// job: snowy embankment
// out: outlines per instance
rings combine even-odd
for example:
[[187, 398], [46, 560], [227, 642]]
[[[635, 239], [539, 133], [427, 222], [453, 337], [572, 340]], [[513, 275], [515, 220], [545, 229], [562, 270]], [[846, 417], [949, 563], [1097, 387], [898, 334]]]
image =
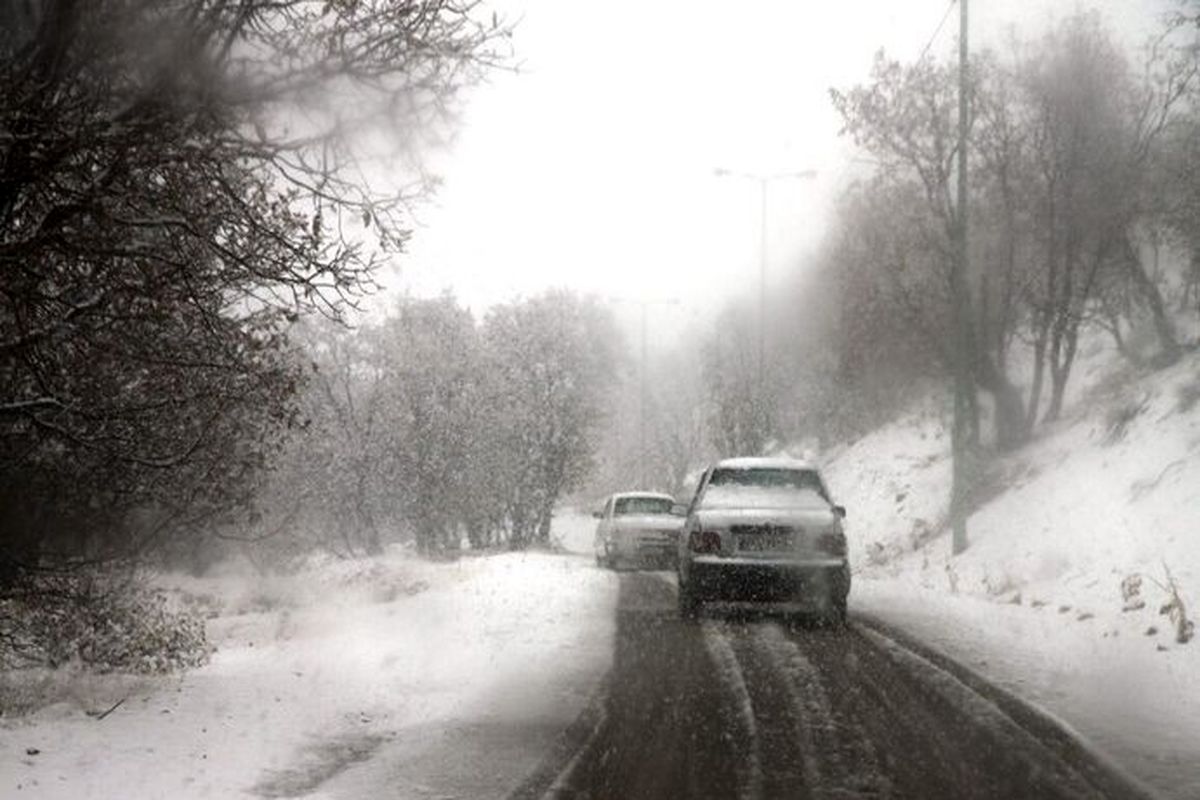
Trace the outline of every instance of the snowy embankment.
[[399, 551], [380, 558], [322, 563], [291, 577], [259, 578], [242, 574], [173, 581], [181, 595], [212, 609], [208, 633], [219, 649], [208, 666], [178, 677], [149, 679], [64, 673], [19, 676], [7, 676], [9, 694], [21, 680], [61, 700], [24, 716], [0, 718], [0, 796], [49, 798], [167, 798], [439, 796], [503, 797], [531, 772], [583, 708], [611, 663], [616, 579], [579, 558], [536, 553], [470, 558], [443, 564], [422, 563]]
[[849, 509], [848, 527], [856, 573], [851, 607], [907, 631], [1066, 721], [1135, 775], [1169, 797], [1200, 798], [1200, 639], [1179, 642], [1181, 619], [1159, 611], [1172, 602], [1172, 581], [1192, 620], [1200, 609], [1200, 357], [1192, 354], [1170, 370], [1139, 376], [1108, 358], [1094, 357], [1081, 367], [1077, 390], [1060, 422], [1043, 428], [1035, 442], [1000, 460], [981, 493], [987, 498], [969, 520], [970, 549], [953, 559], [944, 523], [950, 476], [949, 437], [936, 411], [917, 411], [830, 455], [826, 468], [832, 491]]

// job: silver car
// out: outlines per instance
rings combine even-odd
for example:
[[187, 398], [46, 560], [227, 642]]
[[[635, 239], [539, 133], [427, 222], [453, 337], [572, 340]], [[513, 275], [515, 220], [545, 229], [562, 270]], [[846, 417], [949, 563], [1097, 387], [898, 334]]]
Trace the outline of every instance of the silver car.
[[704, 472], [690, 507], [678, 548], [678, 590], [680, 614], [686, 618], [695, 617], [704, 601], [782, 603], [817, 613], [830, 621], [844, 622], [850, 585], [847, 545], [842, 526], [845, 509], [833, 503], [818, 470], [808, 462], [778, 458], [737, 458], [720, 461]]
[[623, 565], [670, 567], [674, 564], [677, 542], [683, 521], [681, 516], [674, 512], [677, 508], [674, 498], [669, 495], [651, 492], [626, 492], [612, 495], [607, 499], [602, 509], [593, 515], [598, 519], [594, 542], [597, 565], [613, 568]]

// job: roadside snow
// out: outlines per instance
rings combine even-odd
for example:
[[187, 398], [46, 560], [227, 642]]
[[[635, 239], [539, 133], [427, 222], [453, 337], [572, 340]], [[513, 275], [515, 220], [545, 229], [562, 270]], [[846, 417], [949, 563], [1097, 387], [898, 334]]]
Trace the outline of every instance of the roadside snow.
[[590, 556], [594, 555], [594, 538], [597, 522], [588, 511], [580, 509], [563, 508], [554, 517], [551, 536], [562, 548], [568, 552]]
[[1051, 608], [1034, 609], [934, 590], [898, 580], [867, 580], [857, 582], [852, 593], [853, 612], [874, 617], [906, 632], [1063, 721], [1129, 773], [1161, 793], [1162, 797], [1190, 800], [1200, 796], [1200, 683], [1193, 654], [1158, 652], [1140, 636], [1107, 634], [1098, 624], [1076, 624], [1072, 617]]
[[[377, 559], [329, 563], [296, 576], [254, 583], [235, 575], [183, 583], [190, 596], [220, 602], [225, 613], [209, 622], [209, 633], [219, 648], [210, 665], [179, 677], [134, 682], [117, 678], [76, 676], [88, 690], [24, 717], [0, 719], [0, 796], [40, 798], [179, 798], [382, 796], [504, 796], [529, 773], [582, 708], [611, 661], [617, 580], [578, 558], [535, 553], [469, 558], [446, 564], [420, 563], [401, 551]], [[120, 699], [123, 703], [102, 720], [84, 713], [105, 710]]]
[[1080, 379], [1062, 421], [1041, 430], [1037, 441], [999, 460], [988, 498], [969, 520], [969, 550], [953, 558], [944, 522], [949, 485], [949, 438], [937, 409], [924, 407], [832, 454], [825, 470], [833, 494], [850, 511], [847, 521], [855, 579], [850, 605], [904, 629], [1063, 718], [1167, 797], [1200, 798], [1200, 640], [1177, 642], [1177, 625], [1159, 609], [1170, 600], [1168, 572], [1193, 620], [1200, 608], [1200, 354], [1192, 354], [1171, 369], [1140, 377], [1108, 357], [1094, 354], [1080, 366]]

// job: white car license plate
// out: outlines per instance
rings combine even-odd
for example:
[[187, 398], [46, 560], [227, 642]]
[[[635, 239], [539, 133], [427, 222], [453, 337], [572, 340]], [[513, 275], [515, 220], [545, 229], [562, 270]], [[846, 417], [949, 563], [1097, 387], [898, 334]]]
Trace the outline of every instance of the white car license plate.
[[759, 534], [745, 534], [738, 537], [738, 547], [740, 551], [761, 552], [776, 552], [792, 550], [793, 539], [791, 534], [781, 533], [761, 533]]

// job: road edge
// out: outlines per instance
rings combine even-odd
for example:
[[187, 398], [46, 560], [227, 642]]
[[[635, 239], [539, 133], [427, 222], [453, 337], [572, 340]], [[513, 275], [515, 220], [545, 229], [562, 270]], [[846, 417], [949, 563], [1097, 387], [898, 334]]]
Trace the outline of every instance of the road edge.
[[607, 705], [612, 677], [610, 669], [601, 679], [578, 716], [563, 730], [556, 743], [538, 766], [513, 790], [506, 796], [506, 800], [551, 800], [571, 796], [570, 782], [579, 764], [593, 748], [607, 721]]
[[855, 613], [849, 626], [858, 625], [888, 639], [938, 667], [993, 704], [1019, 726], [1040, 741], [1054, 746], [1066, 763], [1107, 795], [1135, 800], [1161, 800], [1161, 794], [1119, 764], [1107, 753], [1099, 749], [1065, 720], [1032, 701], [995, 684], [979, 672], [905, 631], [871, 614]]

